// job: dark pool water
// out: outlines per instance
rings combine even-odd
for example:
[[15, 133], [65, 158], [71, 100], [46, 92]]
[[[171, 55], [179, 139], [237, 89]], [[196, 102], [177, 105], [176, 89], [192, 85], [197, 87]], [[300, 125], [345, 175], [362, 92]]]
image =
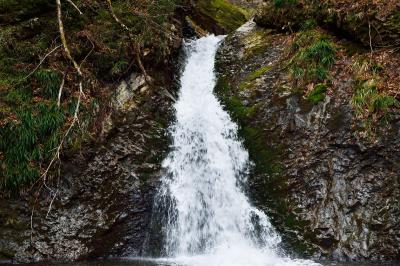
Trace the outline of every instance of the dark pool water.
[[[181, 266], [174, 263], [168, 262], [156, 261], [136, 259], [119, 259], [117, 260], [109, 260], [89, 261], [85, 262], [63, 263], [47, 263], [23, 264], [19, 264], [19, 266], [33, 266], [31, 265], [38, 266]], [[354, 263], [324, 262], [318, 262], [325, 266], [379, 266], [400, 266], [400, 262], [396, 262], [386, 263], [382, 262], [376, 263], [370, 263], [366, 262], [358, 263]], [[11, 266], [16, 264], [12, 264], [0, 261], [0, 265], [5, 266]]]

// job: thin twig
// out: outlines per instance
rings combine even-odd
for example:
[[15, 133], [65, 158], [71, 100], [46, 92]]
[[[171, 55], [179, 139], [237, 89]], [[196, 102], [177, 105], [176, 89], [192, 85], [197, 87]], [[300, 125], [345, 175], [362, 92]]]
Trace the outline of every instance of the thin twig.
[[137, 64], [138, 64], [141, 71], [144, 76], [145, 80], [148, 85], [151, 85], [151, 80], [148, 75], [146, 70], [145, 69], [140, 57], [141, 53], [140, 45], [138, 41], [135, 41], [134, 45], [135, 47], [135, 53]]
[[88, 39], [92, 46], [92, 48], [89, 52], [84, 58], [81, 62], [79, 66], [81, 68], [84, 63], [94, 50], [95, 49], [95, 45], [94, 44], [87, 35], [86, 38]]
[[63, 45], [59, 45], [57, 46], [44, 56], [39, 63], [35, 68], [35, 69], [31, 71], [28, 75], [23, 78], [23, 79], [27, 79], [29, 77], [35, 72], [36, 72], [36, 71], [45, 60], [45, 59], [59, 48]]
[[64, 142], [65, 142], [66, 138], [69, 134], [71, 130], [75, 124], [78, 120], [78, 115], [80, 106], [81, 98], [81, 97], [83, 93], [82, 81], [80, 81], [79, 84], [79, 94], [77, 104], [74, 113], [73, 120], [60, 142], [60, 143], [57, 148], [56, 152], [45, 171], [42, 175], [41, 177], [44, 181], [45, 183], [47, 175], [47, 174], [53, 164], [59, 156]]
[[55, 192], [53, 197], [51, 201], [47, 212], [46, 217], [47, 218], [51, 210], [52, 206], [53, 203], [56, 197], [59, 190], [58, 188], [56, 191], [57, 192]]
[[110, 11], [112, 16], [116, 22], [120, 24], [120, 26], [129, 32], [130, 32], [130, 29], [117, 17], [115, 13], [112, 5], [111, 0], [107, 0], [107, 1], [109, 8]]
[[30, 224], [31, 230], [30, 235], [31, 243], [33, 243], [33, 219], [35, 207], [38, 200], [38, 198], [40, 194], [40, 192], [42, 188], [42, 186], [40, 186], [39, 190], [36, 197], [35, 196], [35, 200], [32, 208], [30, 219]]
[[371, 51], [371, 57], [373, 53], [372, 39], [371, 34], [371, 24], [369, 20], [368, 19], [368, 23], [369, 33], [368, 31], [369, 35], [369, 43]]
[[61, 83], [59, 90], [58, 95], [57, 107], [60, 107], [62, 92], [65, 82], [65, 76], [64, 76]]
[[76, 4], [71, 0], [67, 0], [67, 2], [68, 2], [78, 11], [80, 15], [84, 15], [83, 14]]

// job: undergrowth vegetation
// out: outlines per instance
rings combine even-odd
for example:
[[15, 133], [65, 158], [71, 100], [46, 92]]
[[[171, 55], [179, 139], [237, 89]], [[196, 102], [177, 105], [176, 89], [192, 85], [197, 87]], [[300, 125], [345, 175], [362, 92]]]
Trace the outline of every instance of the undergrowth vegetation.
[[310, 31], [304, 31], [299, 33], [292, 47], [294, 54], [291, 60], [290, 67], [291, 73], [295, 81], [304, 83], [311, 82], [322, 82], [326, 80], [328, 76], [330, 68], [335, 64], [336, 50], [332, 42], [317, 31], [312, 30]]
[[352, 103], [358, 116], [364, 119], [372, 119], [374, 122], [388, 119], [388, 111], [392, 108], [396, 107], [400, 107], [400, 102], [394, 97], [389, 95], [385, 92], [380, 92], [377, 88], [372, 79], [368, 81], [359, 81], [356, 85], [354, 94], [352, 98]]
[[155, 1], [141, 0], [93, 1], [75, 0], [76, 8], [66, 1], [62, 1], [62, 17], [66, 37], [73, 57], [78, 63], [84, 77], [79, 76], [66, 55], [61, 44], [56, 12], [56, 1], [30, 0], [0, 0], [0, 194], [20, 191], [33, 183], [46, 171], [49, 162], [56, 154], [56, 150], [72, 121], [77, 104], [78, 82], [83, 79], [83, 96], [80, 103], [79, 126], [75, 126], [64, 143], [68, 146], [74, 145], [97, 133], [101, 112], [106, 109], [108, 99], [112, 92], [110, 88], [130, 71], [142, 71], [142, 67], [147, 68], [148, 61], [155, 65], [161, 63], [170, 53], [170, 43], [173, 39], [172, 16], [181, 2], [180, 0], [159, 0]]
[[331, 68], [335, 64], [337, 51], [333, 43], [328, 36], [325, 35], [315, 29], [310, 29], [311, 25], [307, 25], [306, 29], [297, 33], [291, 47], [289, 65], [289, 69], [294, 88], [308, 92], [308, 99], [313, 103], [317, 103], [325, 98], [325, 93], [330, 82], [329, 77]]

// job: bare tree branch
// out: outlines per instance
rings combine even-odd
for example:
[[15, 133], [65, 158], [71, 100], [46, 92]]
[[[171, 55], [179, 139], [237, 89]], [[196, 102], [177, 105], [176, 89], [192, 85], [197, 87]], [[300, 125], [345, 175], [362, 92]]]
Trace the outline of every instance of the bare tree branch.
[[67, 2], [68, 2], [78, 11], [80, 15], [84, 15], [83, 14], [76, 4], [71, 0], [67, 0]]
[[129, 32], [131, 32], [129, 28], [117, 17], [115, 13], [112, 5], [111, 0], [107, 0], [107, 1], [111, 14], [116, 22], [120, 24], [122, 28], [123, 28]]
[[65, 35], [63, 22], [62, 19], [61, 2], [60, 0], [56, 0], [57, 8], [57, 15], [59, 27], [59, 30], [62, 43], [66, 54], [69, 59], [73, 64], [80, 77], [82, 77], [82, 73], [79, 66], [73, 58], [68, 47], [68, 46]]
[[36, 72], [36, 71], [45, 60], [45, 59], [59, 48], [63, 45], [59, 45], [57, 46], [44, 56], [39, 63], [35, 68], [35, 69], [31, 71], [28, 75], [23, 78], [23, 79], [27, 79], [29, 77], [35, 72]]

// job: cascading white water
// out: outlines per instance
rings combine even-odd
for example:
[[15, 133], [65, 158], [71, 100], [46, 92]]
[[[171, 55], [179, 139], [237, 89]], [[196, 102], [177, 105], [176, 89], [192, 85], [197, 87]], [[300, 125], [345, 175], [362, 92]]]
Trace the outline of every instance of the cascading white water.
[[237, 128], [212, 92], [215, 85], [214, 63], [215, 54], [222, 37], [207, 36], [186, 45], [188, 57], [181, 79], [181, 88], [179, 99], [175, 104], [176, 114], [176, 121], [171, 129], [173, 141], [172, 150], [163, 163], [168, 173], [163, 179], [156, 201], [158, 205], [168, 209], [168, 215], [164, 225], [166, 237], [165, 243], [167, 255], [174, 258], [176, 264], [210, 266], [216, 265], [237, 266], [296, 265], [319, 265], [309, 261], [280, 258], [277, 254], [277, 247], [281, 240], [271, 225], [268, 218], [263, 212], [252, 206], [240, 186], [245, 180], [249, 163], [248, 154], [237, 137]]

